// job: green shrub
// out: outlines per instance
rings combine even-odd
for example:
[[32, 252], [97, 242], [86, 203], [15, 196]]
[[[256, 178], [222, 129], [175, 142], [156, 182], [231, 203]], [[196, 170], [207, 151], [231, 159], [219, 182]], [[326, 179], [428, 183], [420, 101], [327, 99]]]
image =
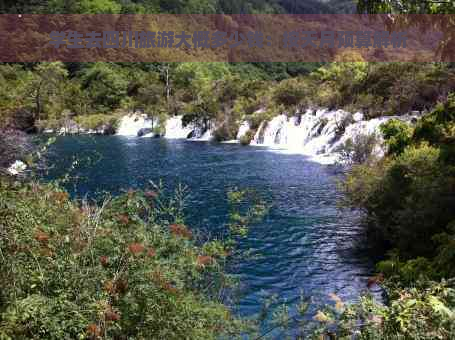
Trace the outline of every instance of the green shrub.
[[437, 283], [429, 281], [417, 281], [413, 288], [388, 287], [389, 303], [385, 305], [379, 304], [370, 296], [362, 297], [359, 303], [344, 306], [341, 311], [325, 311], [328, 320], [334, 320], [324, 323], [318, 333], [329, 334], [336, 324], [337, 334], [337, 339], [350, 339], [354, 338], [367, 340], [386, 339], [424, 339], [428, 340], [441, 339], [451, 339], [455, 337], [455, 290], [452, 283], [445, 282]]
[[437, 254], [433, 260], [433, 264], [435, 272], [437, 272], [439, 277], [446, 278], [451, 278], [455, 277], [455, 266], [453, 265], [455, 260], [455, 221], [451, 221], [446, 228], [446, 232], [438, 234], [433, 237], [433, 241], [438, 245]]
[[231, 124], [225, 123], [216, 129], [213, 134], [214, 140], [218, 142], [235, 139], [236, 137], [238, 126], [235, 124]]
[[[405, 123], [392, 120], [380, 128], [389, 147], [390, 155], [380, 162], [354, 167], [346, 179], [344, 187], [348, 203], [364, 209], [367, 214], [368, 232], [376, 242], [387, 248], [396, 248], [405, 261], [418, 257], [426, 257], [430, 260], [440, 252], [436, 248], [437, 243], [442, 241], [449, 242], [450, 236], [448, 226], [455, 218], [455, 211], [453, 207], [455, 194], [453, 185], [455, 176], [453, 170], [454, 163], [452, 138], [455, 132], [452, 128], [454, 121], [452, 98], [449, 96], [448, 102], [439, 106], [431, 113], [426, 115], [416, 126], [414, 130]], [[441, 268], [448, 265], [448, 261], [438, 258], [439, 274], [452, 273], [449, 268]], [[450, 258], [446, 248], [445, 257]], [[440, 238], [433, 238], [440, 233]]]
[[293, 79], [288, 79], [281, 82], [274, 88], [272, 96], [272, 100], [278, 105], [282, 105], [286, 107], [294, 107], [301, 103], [305, 98], [308, 91], [307, 86], [303, 81], [297, 78], [291, 78]]
[[92, 114], [90, 115], [85, 115], [76, 117], [77, 122], [82, 128], [92, 130], [96, 130], [100, 129], [104, 126], [113, 128], [114, 130], [118, 123], [117, 117], [111, 115], [105, 114]]
[[255, 134], [254, 131], [250, 130], [248, 130], [240, 139], [240, 144], [243, 145], [249, 145], [253, 139]]
[[341, 145], [336, 150], [340, 155], [339, 159], [341, 163], [346, 164], [362, 164], [368, 161], [372, 157], [374, 149], [378, 143], [378, 137], [374, 134], [367, 135], [363, 134], [359, 134], [354, 137], [354, 139], [348, 138], [346, 142]]
[[370, 93], [362, 93], [356, 96], [355, 101], [348, 110], [349, 111], [361, 110], [364, 113], [366, 117], [370, 118], [374, 118], [383, 114], [383, 104], [384, 98], [376, 96]]
[[153, 133], [158, 136], [164, 136], [165, 134], [165, 129], [166, 131], [165, 127], [160, 124], [160, 125], [154, 127], [153, 129]]
[[0, 184], [0, 246], [1, 252], [0, 339], [40, 338], [59, 339], [103, 338], [108, 339], [215, 339], [221, 336], [239, 332], [243, 327], [216, 297], [230, 279], [221, 272], [227, 253], [226, 246], [219, 242], [195, 245], [193, 234], [183, 223], [180, 204], [178, 200], [167, 200], [160, 191], [130, 192], [117, 198], [108, 198], [99, 206], [71, 201], [67, 193], [52, 185], [10, 183], [1, 179]]
[[392, 119], [380, 125], [380, 130], [383, 136], [388, 149], [388, 153], [397, 155], [403, 152], [406, 146], [410, 144], [413, 131], [412, 127], [407, 123], [396, 119]]

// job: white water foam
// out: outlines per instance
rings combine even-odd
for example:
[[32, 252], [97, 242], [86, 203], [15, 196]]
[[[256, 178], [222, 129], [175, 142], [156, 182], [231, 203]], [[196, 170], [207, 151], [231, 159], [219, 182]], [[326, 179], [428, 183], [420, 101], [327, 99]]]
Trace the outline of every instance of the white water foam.
[[184, 127], [182, 121], [182, 116], [175, 116], [168, 119], [167, 119], [165, 127], [166, 132], [164, 137], [168, 139], [183, 139], [188, 138], [190, 134], [194, 131], [194, 127], [190, 124]]
[[130, 114], [132, 115], [127, 115], [123, 117], [120, 121], [120, 123], [116, 133], [117, 135], [126, 136], [138, 136], [139, 131], [143, 129], [152, 129], [154, 124], [153, 125], [153, 121], [144, 114]]
[[[363, 115], [359, 112], [352, 115], [348, 112], [341, 110], [333, 110], [321, 109], [317, 110], [309, 109], [303, 114], [299, 114], [289, 117], [283, 114], [277, 116], [268, 122], [262, 122], [255, 135], [251, 145], [262, 146], [266, 146], [273, 150], [284, 153], [291, 154], [300, 154], [309, 156], [315, 161], [326, 164], [334, 164], [339, 158], [337, 149], [349, 139], [354, 140], [356, 136], [363, 135], [370, 135], [374, 133], [378, 136], [378, 143], [373, 151], [375, 155], [380, 156], [383, 154], [383, 145], [379, 130], [379, 126], [383, 123], [393, 118], [408, 121], [417, 116], [390, 116], [377, 118], [369, 120], [363, 120]], [[348, 116], [351, 116], [350, 124], [345, 127], [344, 131], [340, 127]]]

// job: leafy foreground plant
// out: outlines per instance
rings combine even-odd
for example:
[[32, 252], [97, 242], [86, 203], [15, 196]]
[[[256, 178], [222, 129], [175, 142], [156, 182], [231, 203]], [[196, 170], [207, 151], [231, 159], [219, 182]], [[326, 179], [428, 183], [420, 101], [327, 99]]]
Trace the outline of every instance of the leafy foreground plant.
[[155, 191], [137, 192], [133, 191], [116, 198], [108, 198], [99, 206], [69, 200], [68, 194], [54, 185], [13, 182], [0, 178], [0, 286], [0, 339], [202, 339], [211, 339], [225, 336], [232, 337], [241, 333], [247, 325], [231, 315], [227, 307], [220, 302], [223, 290], [232, 284], [232, 280], [221, 270], [230, 250], [224, 243], [217, 241], [196, 245], [191, 232], [182, 222], [178, 200], [167, 200]]
[[428, 281], [417, 281], [413, 288], [405, 288], [389, 283], [387, 290], [390, 300], [386, 306], [377, 302], [370, 296], [363, 296], [357, 304], [345, 305], [337, 296], [333, 295], [335, 306], [322, 311], [318, 311], [314, 319], [319, 322], [319, 326], [315, 328], [315, 336], [327, 335], [332, 339], [410, 339], [453, 339], [455, 335], [455, 290], [452, 282], [443, 281], [439, 283]]
[[[362, 296], [358, 302], [348, 304], [335, 294], [329, 294], [333, 303], [309, 315], [308, 311], [309, 303], [303, 296], [301, 302], [297, 307], [297, 314], [291, 317], [288, 309], [285, 305], [275, 314], [274, 327], [267, 332], [279, 332], [281, 338], [291, 339], [364, 340], [373, 340], [424, 339], [428, 340], [439, 339], [455, 339], [455, 280], [436, 282], [425, 280], [419, 280], [415, 282], [413, 287], [403, 287], [397, 281], [387, 280], [385, 286], [389, 300], [385, 305], [377, 301], [369, 294]], [[265, 334], [254, 339], [265, 339]], [[375, 279], [382, 280], [382, 276], [378, 275]]]
[[389, 302], [385, 307], [364, 300], [358, 306], [372, 314], [378, 322], [368, 324], [359, 330], [360, 338], [375, 339], [455, 339], [454, 253], [455, 227], [455, 171], [455, 96], [451, 93], [445, 101], [436, 106], [433, 111], [425, 115], [413, 126], [392, 119], [382, 126], [381, 130], [389, 152], [385, 158], [372, 163], [357, 165], [352, 168], [342, 186], [346, 195], [347, 205], [361, 208], [366, 214], [365, 226], [373, 245], [382, 249], [387, 257], [377, 265], [377, 270], [385, 276]]

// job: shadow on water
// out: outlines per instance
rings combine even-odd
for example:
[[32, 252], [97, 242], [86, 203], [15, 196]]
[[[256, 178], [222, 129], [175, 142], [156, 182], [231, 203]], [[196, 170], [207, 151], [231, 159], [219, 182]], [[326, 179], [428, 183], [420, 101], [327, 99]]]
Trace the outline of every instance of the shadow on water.
[[337, 208], [340, 195], [336, 187], [336, 181], [343, 174], [337, 167], [318, 165], [302, 156], [273, 153], [263, 148], [245, 147], [234, 144], [215, 144], [177, 140], [81, 136], [59, 138], [51, 148], [49, 163], [55, 165], [46, 176], [47, 180], [62, 177], [74, 160], [90, 157], [97, 161], [76, 169], [74, 174], [81, 178], [74, 187], [71, 182], [65, 184], [72, 195], [93, 197], [104, 191], [117, 194], [130, 188], [144, 189], [150, 181], [157, 182], [161, 180], [172, 189], [181, 183], [189, 187], [190, 193], [187, 210], [188, 224], [194, 229], [216, 236], [223, 231], [219, 228], [227, 221], [228, 207], [225, 193], [232, 188], [253, 188], [273, 206], [264, 220], [252, 227], [247, 237], [239, 243], [241, 250], [250, 251], [252, 256], [246, 260], [229, 267], [230, 272], [238, 277], [241, 283], [241, 295], [235, 309], [240, 315], [249, 316], [260, 312], [262, 300], [276, 294], [279, 298], [279, 304], [285, 302], [292, 305], [298, 302], [301, 292], [312, 297], [311, 315], [319, 306], [330, 302], [328, 294], [335, 293], [344, 300], [354, 301], [366, 288], [367, 278], [371, 275], [373, 264], [366, 251], [358, 245], [364, 245], [359, 211]]

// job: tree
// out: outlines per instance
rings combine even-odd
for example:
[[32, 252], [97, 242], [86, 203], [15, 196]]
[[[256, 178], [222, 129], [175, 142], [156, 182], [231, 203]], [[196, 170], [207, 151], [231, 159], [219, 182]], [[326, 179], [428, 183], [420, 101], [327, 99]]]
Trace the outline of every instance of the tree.
[[108, 111], [120, 107], [121, 102], [126, 96], [129, 82], [127, 76], [127, 72], [117, 65], [110, 63], [95, 63], [83, 70], [81, 76], [83, 89], [88, 92], [92, 102], [93, 109], [101, 111]]
[[112, 0], [81, 0], [77, 1], [69, 0], [49, 0], [48, 8], [47, 12], [59, 14], [61, 13], [74, 14], [117, 14], [121, 12], [122, 5], [118, 1]]
[[61, 100], [62, 98], [57, 96], [62, 88], [62, 83], [68, 75], [68, 72], [64, 66], [64, 64], [60, 62], [52, 62], [50, 63], [41, 63], [36, 66], [32, 75], [29, 86], [30, 96], [34, 106], [35, 115], [35, 119], [40, 120], [41, 114], [44, 110], [44, 106], [49, 103], [51, 98], [55, 99], [57, 98]]
[[430, 15], [424, 16], [417, 16], [412, 14], [451, 14], [455, 13], [455, 1], [425, 1], [403, 0], [399, 1], [395, 0], [359, 0], [357, 7], [358, 12], [363, 13], [377, 14], [382, 13], [389, 13], [387, 23], [390, 30], [397, 29], [403, 30], [403, 28], [416, 27], [425, 32], [430, 29], [441, 32], [445, 35], [441, 40], [437, 52], [442, 60], [450, 61], [455, 52], [455, 22], [452, 16], [434, 16]]

